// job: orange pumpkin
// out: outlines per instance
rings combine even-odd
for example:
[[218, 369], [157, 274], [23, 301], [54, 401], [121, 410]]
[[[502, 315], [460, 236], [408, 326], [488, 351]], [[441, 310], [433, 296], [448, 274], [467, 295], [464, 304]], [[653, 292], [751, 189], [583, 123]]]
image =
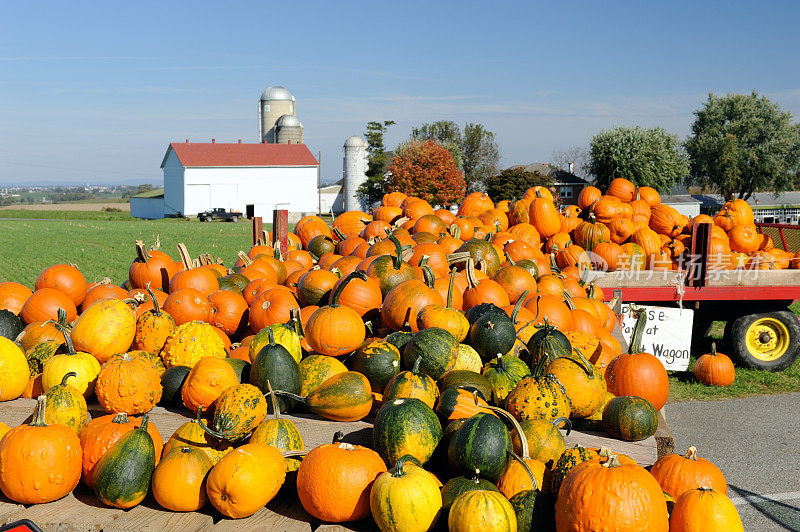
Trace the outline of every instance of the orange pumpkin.
[[71, 337], [76, 351], [91, 353], [101, 364], [106, 362], [112, 355], [127, 352], [130, 348], [134, 340], [136, 329], [136, 320], [135, 315], [128, 305], [119, 300], [110, 299], [96, 302], [86, 309], [76, 321], [71, 333]]
[[366, 329], [360, 315], [353, 309], [339, 304], [339, 296], [350, 281], [356, 278], [366, 281], [367, 277], [363, 272], [354, 272], [343, 279], [331, 296], [330, 304], [315, 311], [310, 317], [305, 327], [306, 338], [310, 347], [318, 353], [331, 356], [342, 356], [353, 352], [361, 345], [366, 337]]
[[165, 292], [169, 290], [169, 283], [172, 277], [178, 270], [176, 263], [167, 255], [162, 252], [148, 252], [145, 247], [143, 241], [136, 241], [137, 258], [134, 260], [129, 269], [129, 278], [130, 286], [134, 288], [145, 288], [149, 286], [155, 289], [156, 288]]
[[552, 199], [544, 198], [541, 194], [531, 202], [529, 210], [529, 216], [530, 222], [537, 230], [541, 237], [547, 238], [559, 232], [561, 227], [561, 221]]
[[75, 488], [80, 480], [81, 466], [81, 446], [78, 437], [70, 428], [59, 424], [47, 425], [45, 421], [46, 407], [46, 396], [39, 396], [31, 423], [13, 428], [3, 436], [0, 442], [0, 489], [9, 499], [22, 504], [37, 504], [55, 501], [65, 496]]
[[233, 336], [245, 331], [248, 325], [249, 319], [249, 311], [247, 303], [244, 297], [235, 292], [224, 290], [218, 290], [208, 296], [210, 307], [208, 322], [212, 325], [219, 328], [228, 335]]
[[606, 193], [617, 198], [622, 202], [629, 203], [633, 200], [636, 188], [632, 182], [624, 178], [615, 178], [610, 183]]
[[232, 366], [222, 358], [210, 357], [203, 357], [192, 368], [185, 380], [181, 392], [183, 404], [194, 413], [202, 406], [205, 411], [227, 389], [239, 384], [239, 380]]
[[50, 320], [58, 320], [58, 308], [66, 310], [66, 321], [71, 322], [75, 320], [77, 316], [77, 310], [72, 300], [68, 295], [61, 291], [51, 288], [43, 288], [36, 291], [26, 300], [21, 309], [19, 316], [26, 324], [30, 324], [34, 322], [42, 322]]
[[206, 484], [206, 490], [209, 500], [218, 511], [227, 517], [236, 518], [248, 517], [266, 505], [278, 492], [286, 477], [285, 459], [277, 448], [263, 443], [249, 443], [239, 447], [225, 455], [209, 471]]
[[701, 487], [713, 488], [723, 494], [727, 494], [727, 482], [722, 472], [715, 464], [704, 458], [698, 457], [696, 447], [690, 447], [685, 455], [669, 454], [658, 459], [651, 469], [651, 473], [659, 483], [664, 492], [677, 499], [687, 491]]
[[7, 310], [15, 314], [19, 314], [25, 302], [33, 293], [29, 288], [19, 283], [7, 281], [5, 282], [0, 282], [0, 310]]
[[98, 401], [105, 411], [109, 413], [124, 412], [128, 414], [142, 414], [150, 411], [158, 402], [161, 398], [162, 392], [160, 377], [149, 362], [144, 357], [132, 357], [126, 353], [119, 357], [115, 357], [102, 367], [98, 376], [95, 391]]
[[210, 305], [206, 296], [199, 291], [193, 288], [180, 288], [170, 293], [163, 306], [164, 311], [171, 315], [178, 326], [191, 321], [200, 321], [207, 322], [210, 311]]
[[370, 506], [369, 497], [372, 484], [377, 477], [386, 470], [386, 465], [378, 453], [365, 447], [343, 443], [334, 443], [317, 447], [308, 453], [300, 464], [297, 479], [297, 490], [300, 501], [307, 512], [318, 519], [334, 523], [339, 522], [358, 521], [370, 515]]
[[37, 277], [34, 289], [49, 288], [57, 289], [67, 295], [76, 307], [80, 305], [86, 295], [87, 287], [87, 283], [82, 273], [73, 265], [58, 264], [48, 267]]
[[207, 475], [213, 464], [209, 458], [202, 450], [188, 446], [183, 446], [165, 453], [155, 470], [152, 477], [152, 492], [157, 502], [166, 509], [176, 512], [184, 512], [197, 511], [204, 507], [208, 500], [206, 490], [206, 481]]

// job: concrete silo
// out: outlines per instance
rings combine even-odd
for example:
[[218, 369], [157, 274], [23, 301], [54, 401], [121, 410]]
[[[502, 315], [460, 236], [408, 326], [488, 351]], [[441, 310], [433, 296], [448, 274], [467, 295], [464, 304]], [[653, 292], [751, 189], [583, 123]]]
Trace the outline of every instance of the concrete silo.
[[262, 93], [259, 103], [260, 139], [269, 143], [273, 143], [277, 142], [275, 126], [279, 118], [285, 115], [296, 116], [296, 104], [294, 96], [286, 89], [281, 86], [271, 86]]
[[344, 174], [343, 201], [345, 210], [360, 210], [365, 211], [369, 206], [362, 204], [356, 193], [360, 185], [366, 181], [366, 172], [368, 168], [367, 146], [367, 142], [363, 139], [357, 136], [352, 136], [345, 141], [344, 148], [344, 162], [343, 160]]
[[274, 126], [276, 142], [280, 144], [303, 144], [303, 127], [301, 122], [294, 115], [282, 115], [277, 121]]

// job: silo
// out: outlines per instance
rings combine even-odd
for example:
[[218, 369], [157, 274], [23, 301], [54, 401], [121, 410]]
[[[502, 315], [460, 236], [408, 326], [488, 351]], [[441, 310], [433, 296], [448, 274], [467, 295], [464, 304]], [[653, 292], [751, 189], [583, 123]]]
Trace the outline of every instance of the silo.
[[369, 207], [363, 204], [357, 196], [356, 192], [361, 184], [366, 181], [366, 172], [368, 168], [367, 146], [367, 142], [363, 139], [357, 136], [352, 136], [345, 141], [344, 148], [344, 182], [343, 197], [345, 210], [360, 210], [365, 211]]
[[289, 115], [284, 115], [279, 118], [275, 124], [275, 138], [277, 143], [282, 144], [303, 144], [303, 128], [302, 124], [295, 116]]
[[278, 119], [284, 115], [296, 116], [296, 108], [295, 99], [289, 91], [281, 86], [271, 86], [262, 93], [259, 104], [260, 108], [260, 139], [269, 143], [274, 143], [277, 141], [276, 136], [275, 125]]

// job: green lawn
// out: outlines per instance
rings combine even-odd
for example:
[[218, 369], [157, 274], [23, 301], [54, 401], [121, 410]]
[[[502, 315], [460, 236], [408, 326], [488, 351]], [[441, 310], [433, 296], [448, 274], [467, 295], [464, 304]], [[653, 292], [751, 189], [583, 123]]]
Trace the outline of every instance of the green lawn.
[[38, 219], [59, 220], [127, 221], [127, 222], [142, 221], [131, 217], [129, 212], [80, 211], [64, 210], [65, 211], [47, 210], [13, 209], [0, 209], [0, 219], [19, 219], [34, 220]]
[[[251, 244], [250, 223], [227, 223], [221, 222], [201, 223], [195, 220], [174, 219], [154, 220], [133, 220], [125, 213], [92, 213], [80, 212], [81, 216], [126, 214], [126, 222], [118, 219], [68, 220], [0, 220], [0, 281], [16, 281], [32, 287], [37, 276], [47, 266], [58, 263], [75, 263], [89, 281], [96, 281], [108, 276], [114, 283], [120, 283], [127, 279], [129, 266], [136, 256], [134, 244], [137, 239], [144, 240], [148, 247], [153, 245], [156, 235], [160, 235], [161, 249], [178, 258], [176, 246], [179, 242], [185, 243], [192, 257], [207, 252], [216, 257], [221, 257], [226, 265], [233, 265], [238, 250], [248, 250]], [[272, 225], [264, 225], [268, 230]]]

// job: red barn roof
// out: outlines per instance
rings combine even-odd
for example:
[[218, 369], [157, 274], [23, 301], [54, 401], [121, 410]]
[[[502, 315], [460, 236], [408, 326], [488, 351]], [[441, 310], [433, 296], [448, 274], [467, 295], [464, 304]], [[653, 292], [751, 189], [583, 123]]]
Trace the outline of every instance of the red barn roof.
[[271, 144], [267, 143], [251, 144], [229, 143], [170, 143], [161, 165], [162, 169], [171, 151], [174, 151], [183, 167], [251, 167], [274, 166], [318, 166], [318, 162], [305, 144]]

